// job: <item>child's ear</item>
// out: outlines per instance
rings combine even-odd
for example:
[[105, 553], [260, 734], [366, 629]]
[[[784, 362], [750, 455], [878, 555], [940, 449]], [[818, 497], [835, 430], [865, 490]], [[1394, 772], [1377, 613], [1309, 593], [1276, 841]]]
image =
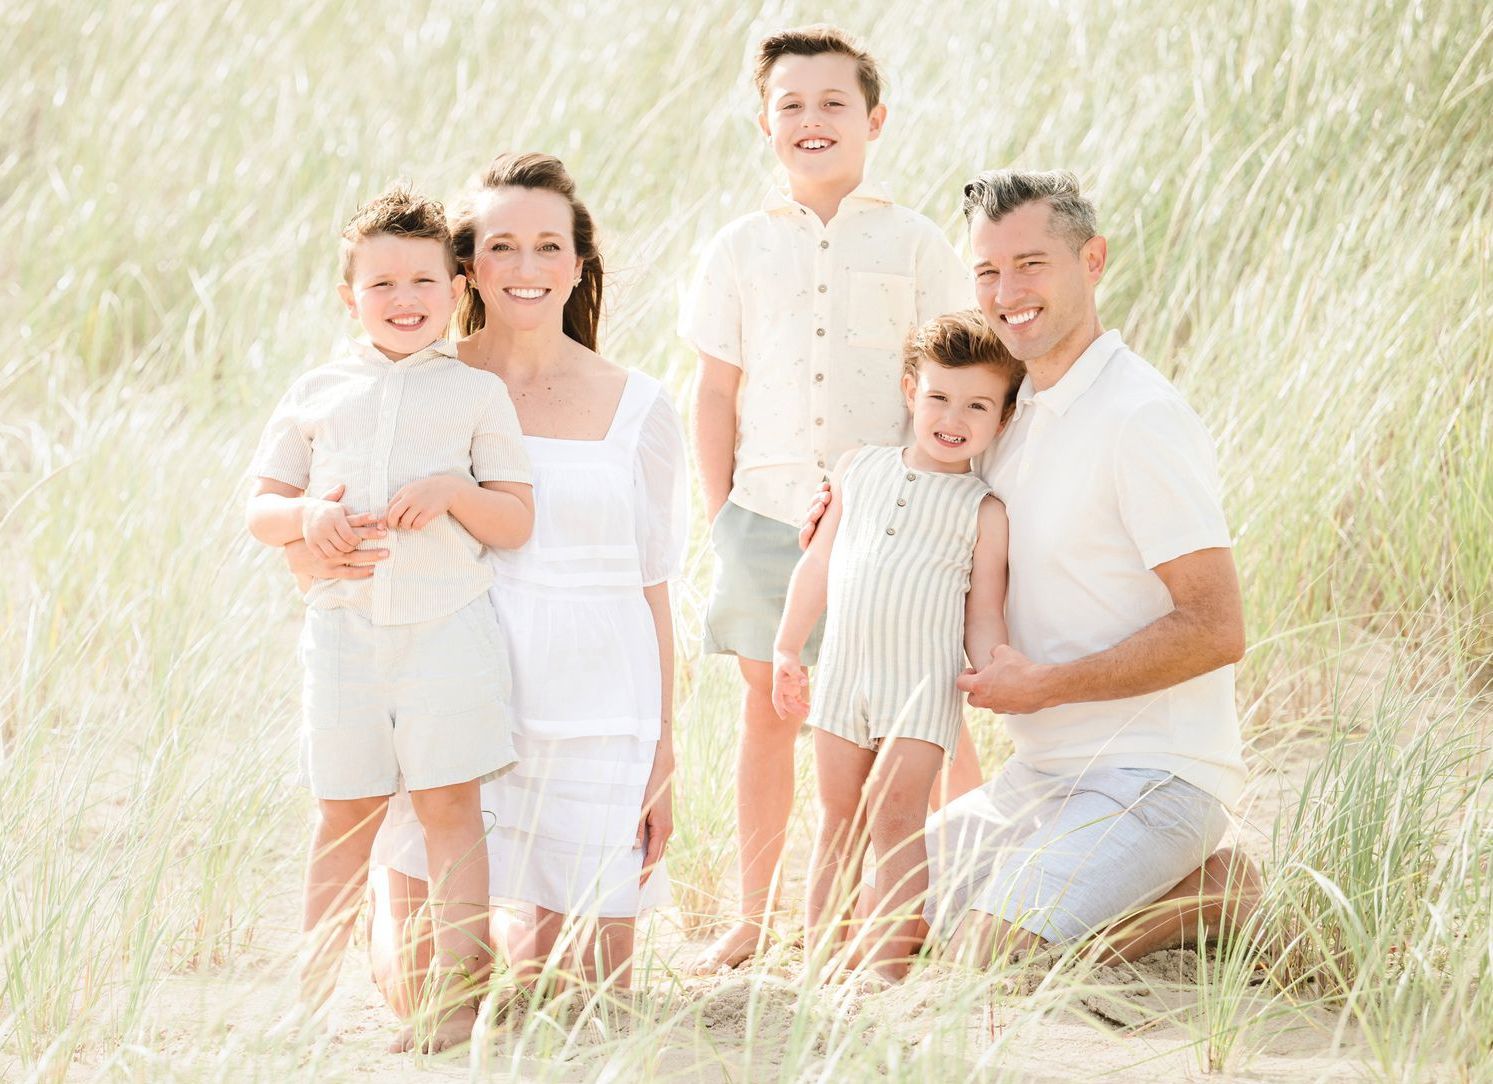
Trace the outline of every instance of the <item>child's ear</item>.
[[344, 303], [350, 316], [357, 318], [358, 313], [355, 296], [351, 287], [347, 283], [343, 282], [338, 284], [337, 288], [339, 296]]
[[465, 275], [458, 273], [451, 278], [452, 299], [453, 303], [459, 302], [465, 291], [466, 287], [466, 279]]
[[883, 103], [880, 103], [869, 112], [870, 127], [867, 140], [876, 140], [880, 135], [887, 116], [887, 106]]
[[757, 116], [757, 124], [763, 135], [770, 140], [771, 138], [771, 133], [766, 115], [765, 109], [760, 111]]
[[914, 374], [904, 372], [901, 380], [901, 384], [905, 399], [908, 411], [913, 411], [917, 382]]

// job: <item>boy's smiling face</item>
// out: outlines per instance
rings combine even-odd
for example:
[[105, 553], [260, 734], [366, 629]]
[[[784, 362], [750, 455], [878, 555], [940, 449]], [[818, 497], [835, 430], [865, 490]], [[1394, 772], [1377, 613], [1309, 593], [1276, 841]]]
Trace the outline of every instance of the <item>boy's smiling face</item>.
[[950, 368], [925, 358], [919, 362], [916, 373], [903, 375], [903, 392], [911, 415], [914, 441], [918, 450], [932, 462], [953, 467], [963, 464], [987, 450], [1002, 427], [1004, 402], [1010, 387], [1007, 375], [985, 364], [970, 364]]
[[884, 103], [868, 110], [854, 58], [838, 53], [823, 53], [811, 56], [786, 55], [775, 62], [766, 81], [759, 125], [772, 142], [774, 152], [793, 179], [819, 185], [839, 183], [854, 187], [863, 177], [868, 143], [878, 138], [887, 112]]
[[444, 336], [465, 285], [464, 276], [450, 274], [446, 247], [436, 239], [383, 233], [365, 237], [354, 243], [349, 283], [339, 284], [338, 290], [350, 313], [360, 322], [374, 345], [391, 360], [398, 361], [422, 349]]

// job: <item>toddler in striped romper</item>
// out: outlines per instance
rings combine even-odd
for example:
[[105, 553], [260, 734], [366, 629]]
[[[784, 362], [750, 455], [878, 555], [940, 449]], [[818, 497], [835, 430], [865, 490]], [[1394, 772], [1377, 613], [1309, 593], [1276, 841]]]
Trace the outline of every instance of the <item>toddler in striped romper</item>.
[[[970, 465], [991, 445], [1010, 411], [1024, 373], [976, 311], [940, 316], [913, 332], [905, 346], [902, 384], [915, 438], [909, 448], [870, 446], [843, 455], [830, 480], [832, 498], [808, 548], [794, 570], [774, 648], [773, 701], [780, 716], [804, 716], [814, 731], [817, 789], [822, 814], [810, 867], [807, 924], [812, 950], [839, 947], [869, 836], [877, 857], [870, 919], [852, 947], [884, 978], [900, 978], [921, 939], [918, 912], [927, 881], [923, 825], [934, 778], [946, 756], [952, 756], [962, 721], [962, 696], [955, 683], [967, 659], [980, 662], [1008, 638], [1004, 619], [1007, 531], [1005, 510]], [[828, 609], [812, 707], [800, 653], [811, 629]]]

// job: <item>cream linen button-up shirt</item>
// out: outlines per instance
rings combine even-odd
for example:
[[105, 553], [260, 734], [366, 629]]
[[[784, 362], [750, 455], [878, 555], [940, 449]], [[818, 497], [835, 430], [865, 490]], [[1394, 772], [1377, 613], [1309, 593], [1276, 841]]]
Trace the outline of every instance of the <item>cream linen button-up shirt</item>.
[[923, 215], [895, 204], [881, 189], [867, 181], [849, 194], [827, 226], [815, 213], [775, 190], [762, 209], [730, 223], [711, 240], [681, 316], [680, 333], [697, 350], [741, 368], [735, 465], [730, 501], [755, 513], [789, 524], [800, 524], [816, 488], [843, 453], [857, 446], [905, 444], [907, 413], [900, 387], [901, 348], [908, 331], [937, 315], [974, 306], [972, 275], [938, 227]]
[[[1102, 334], [1052, 388], [1035, 392], [1029, 377], [1022, 383], [1012, 421], [980, 465], [983, 477], [1007, 507], [1010, 533], [1007, 619], [1013, 646], [1037, 663], [1062, 663], [1107, 649], [1171, 611], [1171, 597], [1153, 568], [1195, 550], [1232, 545], [1221, 506], [1213, 443], [1201, 421], [1166, 378], [1127, 348], [1116, 330]], [[1169, 770], [1230, 806], [1239, 799], [1245, 778], [1234, 696], [1234, 668], [1228, 665], [1153, 694], [1110, 701], [1069, 704], [1006, 719], [1017, 759], [1038, 770], [1074, 776], [1092, 765]]]
[[[349, 514], [385, 512], [393, 495], [408, 482], [446, 473], [473, 480], [531, 483], [530, 466], [515, 411], [501, 378], [463, 364], [444, 339], [396, 363], [368, 343], [350, 339], [334, 360], [301, 376], [283, 397], [265, 429], [254, 459], [253, 473], [319, 496], [341, 483], [347, 486], [342, 502]], [[384, 540], [364, 542], [360, 548], [386, 548], [390, 554], [366, 580], [317, 580], [305, 595], [312, 608], [352, 608], [380, 626], [413, 623], [453, 614], [489, 587], [493, 573], [481, 558], [482, 546], [448, 513], [419, 530], [391, 530]]]

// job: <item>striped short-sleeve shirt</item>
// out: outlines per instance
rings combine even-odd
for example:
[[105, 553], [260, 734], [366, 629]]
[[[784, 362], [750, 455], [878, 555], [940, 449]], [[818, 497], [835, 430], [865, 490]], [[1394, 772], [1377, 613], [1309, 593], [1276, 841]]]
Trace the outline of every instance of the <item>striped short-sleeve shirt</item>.
[[[263, 432], [251, 472], [318, 496], [343, 483], [347, 488], [342, 503], [350, 514], [383, 514], [401, 486], [445, 473], [474, 480], [531, 483], [530, 467], [514, 407], [500, 378], [462, 363], [449, 343], [442, 340], [400, 361], [391, 361], [369, 343], [350, 340], [333, 360], [301, 376], [283, 397]], [[361, 580], [317, 580], [305, 599], [313, 608], [351, 608], [380, 626], [414, 623], [452, 614], [489, 587], [493, 573], [481, 558], [482, 545], [448, 513], [420, 530], [391, 530], [383, 541], [363, 543], [362, 548], [387, 548], [390, 557], [374, 566], [374, 576]]]

